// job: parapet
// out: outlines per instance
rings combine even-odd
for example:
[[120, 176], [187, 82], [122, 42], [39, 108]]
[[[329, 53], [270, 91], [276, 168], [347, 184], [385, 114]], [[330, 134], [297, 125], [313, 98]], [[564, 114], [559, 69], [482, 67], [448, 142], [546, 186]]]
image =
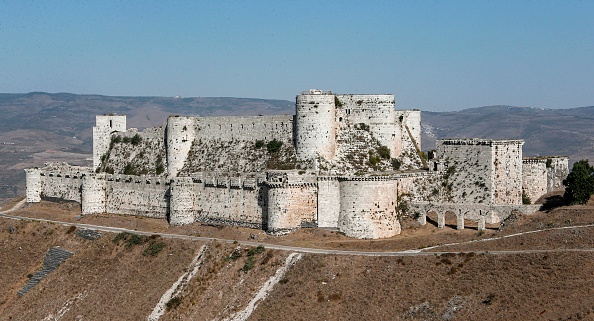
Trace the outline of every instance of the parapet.
[[438, 144], [449, 145], [480, 145], [493, 146], [498, 145], [519, 144], [524, 144], [524, 140], [504, 140], [482, 139], [475, 138], [467, 139], [461, 139], [456, 138], [452, 139], [438, 139], [437, 142]]

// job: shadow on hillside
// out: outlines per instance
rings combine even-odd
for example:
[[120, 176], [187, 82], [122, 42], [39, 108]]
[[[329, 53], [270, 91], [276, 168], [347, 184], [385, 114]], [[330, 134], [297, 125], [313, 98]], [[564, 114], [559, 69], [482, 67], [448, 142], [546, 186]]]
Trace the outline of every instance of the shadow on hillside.
[[566, 205], [562, 196], [560, 195], [553, 195], [545, 198], [543, 203], [539, 210], [549, 212], [554, 209], [562, 206]]

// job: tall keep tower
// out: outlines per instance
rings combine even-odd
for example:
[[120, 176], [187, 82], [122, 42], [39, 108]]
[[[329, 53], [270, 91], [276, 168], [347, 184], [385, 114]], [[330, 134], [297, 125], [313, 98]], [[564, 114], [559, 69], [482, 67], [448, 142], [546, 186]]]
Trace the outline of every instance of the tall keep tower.
[[327, 160], [331, 160], [334, 156], [336, 152], [336, 135], [337, 125], [335, 121], [336, 112], [335, 99], [335, 95], [331, 92], [327, 92], [312, 89], [304, 92], [296, 97], [296, 107], [295, 144], [297, 157], [302, 160], [308, 160], [315, 159], [318, 155]]
[[93, 169], [96, 169], [101, 163], [101, 158], [109, 149], [111, 138], [111, 133], [116, 131], [125, 132], [126, 130], [126, 115], [96, 115], [96, 126], [93, 127]]

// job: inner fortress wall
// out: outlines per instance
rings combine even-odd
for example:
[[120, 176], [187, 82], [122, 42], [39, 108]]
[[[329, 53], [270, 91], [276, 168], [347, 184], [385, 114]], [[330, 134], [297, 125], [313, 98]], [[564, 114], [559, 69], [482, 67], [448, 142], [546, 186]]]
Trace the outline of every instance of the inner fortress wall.
[[177, 116], [169, 117], [167, 123], [167, 168], [169, 177], [175, 177], [183, 166], [194, 141], [196, 140], [207, 141], [217, 144], [217, 142], [245, 141], [254, 142], [260, 140], [267, 142], [275, 139], [286, 144], [293, 144], [293, 123], [294, 117], [290, 115], [283, 115], [279, 116], [256, 116], [234, 117], [187, 117]]
[[394, 107], [394, 95], [374, 95], [349, 94], [345, 95], [336, 95], [337, 100], [340, 101], [342, 106], [337, 108], [338, 122], [344, 127], [361, 123], [369, 125], [369, 130], [378, 141], [389, 148], [391, 152], [391, 157], [397, 157], [401, 149], [401, 128], [398, 124]]
[[446, 189], [444, 193], [446, 202], [463, 203], [510, 204], [521, 204], [522, 182], [522, 149], [523, 141], [519, 140], [456, 139], [445, 139], [436, 141], [437, 158], [443, 160], [446, 168], [444, 183]]

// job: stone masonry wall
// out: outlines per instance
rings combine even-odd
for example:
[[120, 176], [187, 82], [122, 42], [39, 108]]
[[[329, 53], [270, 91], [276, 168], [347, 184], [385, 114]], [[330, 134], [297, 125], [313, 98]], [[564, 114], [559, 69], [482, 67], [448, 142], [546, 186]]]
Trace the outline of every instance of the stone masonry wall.
[[547, 193], [547, 176], [546, 159], [524, 159], [522, 169], [522, 179], [523, 191], [527, 197], [531, 200], [531, 203], [533, 203], [541, 196]]
[[443, 161], [446, 168], [444, 176], [443, 187], [443, 201], [454, 203], [490, 203], [492, 200], [492, 177], [493, 158], [491, 147], [488, 142], [469, 140], [438, 140], [436, 143], [436, 156]]
[[385, 180], [379, 178], [354, 178], [351, 180], [341, 180], [340, 185], [340, 213], [338, 223], [338, 229], [346, 235], [350, 237], [370, 239], [390, 237], [399, 234], [401, 227], [395, 209], [397, 205], [397, 183], [393, 180]]
[[120, 132], [126, 132], [126, 115], [96, 115], [96, 126], [93, 127], [93, 169], [96, 169], [101, 163], [101, 157], [108, 151], [111, 138], [111, 133], [119, 131]]
[[522, 204], [522, 146], [524, 142], [519, 140], [507, 140], [505, 141], [492, 141], [493, 149], [493, 170], [492, 174], [493, 200], [493, 204]]
[[42, 197], [49, 197], [80, 202], [81, 200], [81, 190], [83, 173], [64, 171], [47, 171], [41, 170], [42, 188]]
[[265, 179], [249, 174], [243, 174], [239, 176], [230, 176], [217, 173], [197, 173], [190, 177], [177, 177], [172, 184], [170, 204], [171, 210], [170, 216], [172, 224], [185, 224], [196, 221], [207, 224], [241, 226], [261, 229], [265, 227], [267, 214], [267, 203], [266, 190], [261, 184]]
[[371, 133], [381, 144], [387, 146], [391, 152], [391, 157], [398, 157], [401, 144], [401, 127], [398, 123], [396, 117], [396, 113], [394, 109], [394, 95], [354, 95], [336, 95], [337, 100], [341, 102], [341, 105], [337, 110], [338, 123], [343, 127], [362, 123], [368, 125]]
[[106, 206], [106, 212], [111, 213], [125, 215], [132, 215], [165, 219], [167, 215], [169, 207], [169, 189], [168, 182], [162, 177], [140, 176], [116, 175], [106, 175]]
[[340, 202], [336, 201], [340, 199], [340, 185], [337, 177], [329, 176], [320, 176], [317, 181], [318, 190], [317, 199], [317, 223], [319, 227], [330, 228], [337, 228], [340, 211]]
[[308, 160], [315, 159], [319, 156], [326, 160], [331, 160], [334, 156], [336, 152], [336, 136], [337, 124], [335, 120], [336, 115], [335, 96], [330, 93], [318, 91], [310, 91], [297, 96], [296, 99], [295, 134], [295, 145], [298, 158], [303, 161]]
[[42, 188], [41, 171], [36, 168], [31, 169], [25, 169], [26, 175], [26, 202], [30, 203], [41, 202]]
[[563, 180], [566, 178], [569, 173], [568, 162], [568, 157], [562, 156], [557, 157], [547, 157], [547, 192], [558, 191], [564, 190]]

